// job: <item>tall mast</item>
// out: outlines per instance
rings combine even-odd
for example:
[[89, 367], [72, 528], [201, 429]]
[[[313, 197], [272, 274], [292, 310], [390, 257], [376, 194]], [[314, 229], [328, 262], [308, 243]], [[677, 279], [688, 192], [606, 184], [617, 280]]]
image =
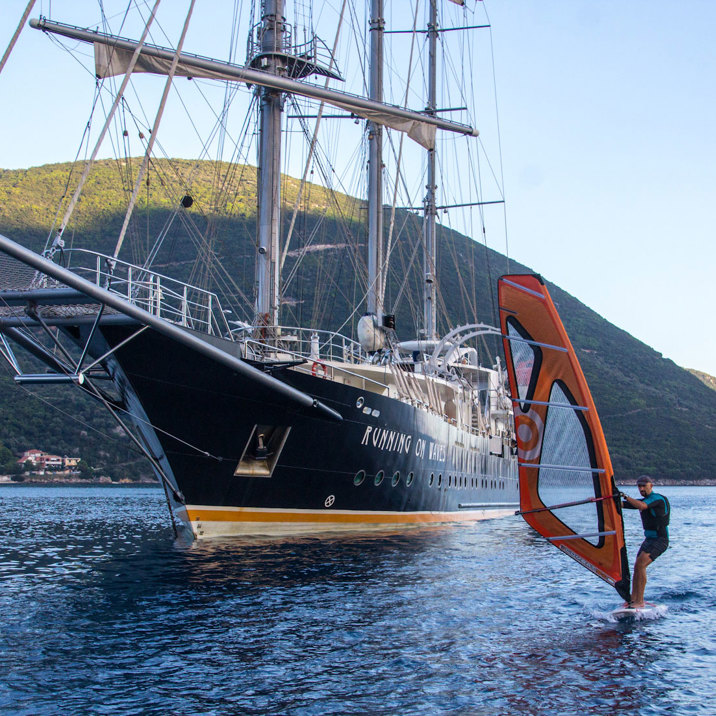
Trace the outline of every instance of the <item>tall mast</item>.
[[[256, 318], [258, 326], [277, 327], [279, 318], [279, 277], [278, 273], [280, 210], [280, 173], [281, 129], [283, 97], [280, 91], [266, 87], [258, 89], [260, 97], [260, 118], [258, 160], [258, 217], [256, 275]], [[285, 33], [284, 0], [263, 0], [262, 22], [259, 29], [261, 58], [261, 69], [272, 74], [279, 74], [284, 70], [277, 53], [284, 53]]]
[[[368, 279], [367, 310], [381, 318], [383, 310], [382, 302], [383, 266], [383, 219], [382, 196], [382, 125], [369, 120], [367, 128], [369, 150], [368, 167]], [[371, 52], [370, 61], [370, 99], [382, 103], [383, 95], [383, 43], [384, 33], [383, 0], [372, 0], [370, 23]]]
[[[436, 162], [435, 149], [428, 149], [428, 158], [426, 194], [424, 201], [424, 218], [423, 255], [424, 275], [423, 298], [424, 310], [423, 331], [425, 340], [437, 340], [436, 311], [436, 288], [435, 283], [436, 261], [436, 185], [435, 168]], [[428, 25], [429, 58], [428, 93], [426, 113], [431, 116], [436, 116], [437, 52], [437, 0], [430, 0], [430, 17]]]

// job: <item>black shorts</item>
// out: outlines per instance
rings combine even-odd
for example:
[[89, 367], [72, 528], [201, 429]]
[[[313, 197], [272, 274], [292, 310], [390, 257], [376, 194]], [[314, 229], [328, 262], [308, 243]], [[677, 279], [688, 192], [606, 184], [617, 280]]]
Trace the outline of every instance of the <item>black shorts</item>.
[[653, 561], [665, 552], [669, 545], [669, 540], [665, 537], [658, 537], [654, 538], [649, 538], [645, 539], [640, 548], [639, 553], [644, 552], [648, 554]]

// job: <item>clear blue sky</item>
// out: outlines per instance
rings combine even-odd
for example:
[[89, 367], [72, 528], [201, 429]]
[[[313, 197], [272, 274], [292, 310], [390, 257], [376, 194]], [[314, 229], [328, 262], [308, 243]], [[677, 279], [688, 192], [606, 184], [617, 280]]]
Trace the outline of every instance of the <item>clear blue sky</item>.
[[508, 0], [488, 3], [493, 29], [502, 132], [511, 254], [572, 294], [606, 318], [681, 365], [716, 374], [716, 3], [706, 0], [598, 0]]
[[[610, 321], [680, 364], [716, 375], [716, 247], [716, 4], [710, 0], [490, 0], [484, 3], [492, 23], [504, 169], [510, 255], [568, 291]], [[16, 168], [72, 159], [89, 106], [80, 106], [61, 81], [73, 61], [39, 34], [27, 28], [0, 79], [0, 167]], [[0, 4], [0, 52], [4, 51], [27, 0], [3, 0]], [[83, 24], [76, 14], [84, 2], [53, 0], [52, 16]], [[38, 0], [32, 16], [48, 11], [50, 3]], [[187, 43], [187, 50], [203, 52], [206, 48]]]

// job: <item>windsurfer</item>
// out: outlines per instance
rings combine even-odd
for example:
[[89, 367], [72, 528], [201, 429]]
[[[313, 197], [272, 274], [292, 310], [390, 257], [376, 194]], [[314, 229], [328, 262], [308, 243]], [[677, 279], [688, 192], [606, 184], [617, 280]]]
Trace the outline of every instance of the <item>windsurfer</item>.
[[622, 508], [639, 510], [644, 530], [645, 539], [641, 546], [635, 563], [632, 584], [631, 601], [624, 605], [628, 607], [641, 608], [645, 606], [644, 593], [647, 580], [646, 569], [655, 559], [665, 552], [669, 545], [669, 538], [668, 527], [670, 515], [670, 506], [667, 498], [660, 494], [653, 492], [653, 479], [647, 475], [641, 475], [637, 481], [637, 486], [643, 499], [639, 500], [622, 493], [623, 501]]

